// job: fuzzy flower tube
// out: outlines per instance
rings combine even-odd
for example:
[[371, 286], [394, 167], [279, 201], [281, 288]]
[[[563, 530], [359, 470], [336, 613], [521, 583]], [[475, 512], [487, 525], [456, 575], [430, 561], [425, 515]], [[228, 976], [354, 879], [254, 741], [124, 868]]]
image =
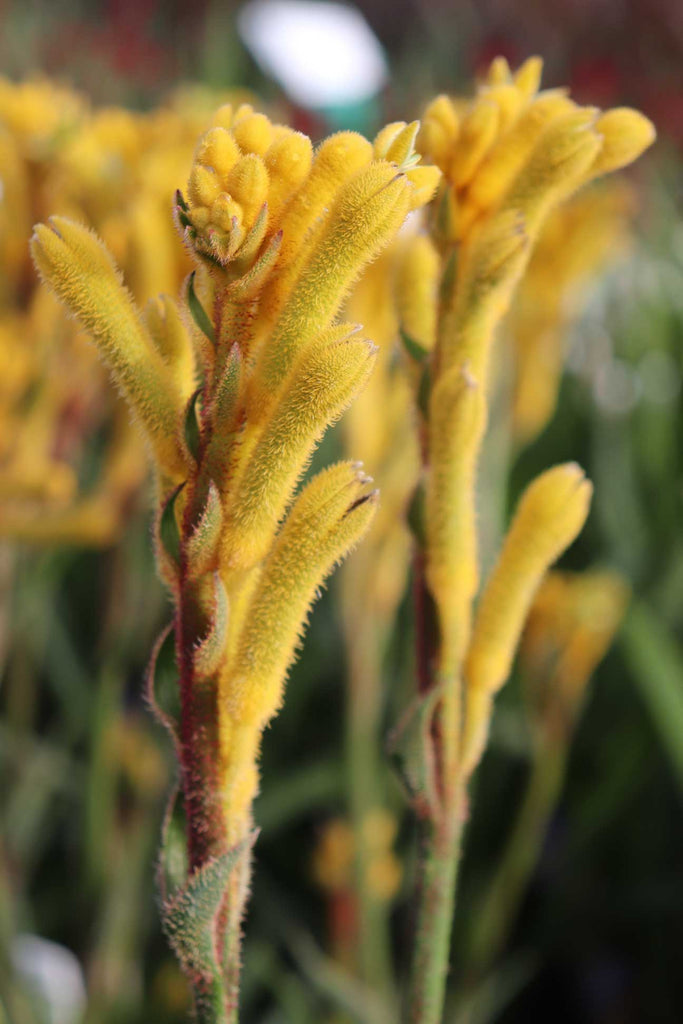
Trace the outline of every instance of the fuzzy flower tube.
[[404, 345], [412, 368], [422, 454], [422, 472], [410, 516], [416, 540], [416, 610], [418, 645], [418, 697], [395, 734], [395, 750], [423, 832], [413, 964], [405, 1008], [406, 1024], [437, 1024], [442, 1019], [460, 844], [467, 808], [468, 783], [485, 750], [495, 695], [507, 680], [531, 601], [548, 568], [574, 540], [585, 523], [592, 489], [579, 466], [570, 463], [547, 470], [524, 493], [489, 579], [480, 586], [477, 471], [487, 423], [493, 341], [548, 217], [584, 184], [632, 162], [655, 139], [652, 124], [635, 110], [621, 109], [605, 112], [576, 105], [564, 90], [539, 91], [541, 63], [536, 57], [526, 62], [515, 75], [499, 57], [469, 102], [439, 96], [425, 109], [417, 149], [443, 171], [442, 185], [428, 211], [426, 230], [411, 239], [397, 273], [396, 302]]
[[248, 108], [223, 108], [198, 144], [186, 194], [176, 196], [176, 221], [196, 265], [180, 303], [165, 295], [140, 311], [123, 285], [109, 252], [89, 230], [61, 217], [36, 228], [31, 249], [41, 276], [91, 334], [146, 439], [158, 479], [157, 561], [173, 602], [173, 620], [157, 645], [149, 676], [150, 700], [174, 738], [180, 769], [180, 795], [168, 810], [161, 867], [165, 930], [193, 987], [196, 1020], [204, 1024], [237, 1021], [241, 927], [248, 890], [253, 832], [252, 803], [258, 788], [258, 757], [262, 731], [281, 705], [285, 679], [317, 590], [339, 561], [360, 541], [373, 516], [378, 496], [356, 462], [333, 464], [296, 491], [318, 440], [361, 391], [372, 369], [376, 350], [358, 326], [337, 322], [339, 308], [359, 273], [395, 236], [409, 211], [431, 200], [441, 174], [435, 167], [421, 167], [413, 146], [419, 125], [392, 124], [373, 144], [355, 133], [334, 134], [313, 151], [309, 139]]

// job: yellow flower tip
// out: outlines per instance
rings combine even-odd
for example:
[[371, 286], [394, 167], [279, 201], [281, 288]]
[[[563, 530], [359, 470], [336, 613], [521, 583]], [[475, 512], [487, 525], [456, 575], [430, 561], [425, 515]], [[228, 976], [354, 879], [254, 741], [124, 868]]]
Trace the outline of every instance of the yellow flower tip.
[[494, 141], [499, 130], [500, 112], [498, 105], [491, 99], [484, 96], [477, 100], [463, 121], [454, 152], [447, 173], [456, 188], [462, 188], [470, 182]]
[[438, 124], [448, 138], [452, 140], [457, 136], [459, 125], [459, 119], [453, 101], [445, 94], [439, 94], [426, 107], [422, 120], [422, 125], [433, 123]]
[[210, 222], [216, 225], [223, 231], [227, 233], [241, 229], [243, 221], [243, 210], [237, 201], [226, 192], [221, 192], [212, 204], [210, 211], [207, 211], [206, 225]]
[[486, 91], [487, 98], [496, 104], [499, 112], [498, 135], [504, 135], [516, 120], [522, 106], [523, 99], [518, 89], [513, 84], [502, 84], [494, 87]]
[[603, 140], [603, 144], [591, 169], [591, 176], [608, 173], [628, 165], [634, 161], [647, 149], [652, 145], [656, 138], [656, 129], [652, 122], [643, 114], [630, 108], [616, 108], [603, 114], [596, 120], [595, 129]]
[[240, 149], [236, 140], [231, 132], [221, 127], [214, 127], [205, 133], [201, 138], [195, 154], [195, 162], [213, 170], [220, 177], [227, 176], [240, 157]]
[[212, 119], [212, 124], [217, 127], [228, 129], [230, 128], [233, 122], [234, 112], [232, 104], [228, 103], [220, 106], [216, 111]]
[[540, 475], [529, 487], [522, 498], [517, 515], [520, 521], [527, 522], [530, 528], [539, 535], [543, 534], [546, 542], [553, 551], [552, 562], [567, 547], [572, 543], [582, 528], [588, 515], [593, 489], [582, 468], [577, 463], [568, 463], [553, 468]]
[[267, 116], [263, 114], [250, 112], [241, 118], [238, 111], [232, 127], [232, 134], [243, 153], [253, 154], [263, 156], [273, 142], [274, 128]]
[[543, 61], [541, 57], [534, 56], [527, 59], [520, 67], [514, 76], [514, 84], [524, 100], [530, 100], [538, 91], [541, 82], [543, 67]]
[[484, 750], [492, 705], [491, 699], [507, 680], [529, 608], [541, 581], [550, 566], [578, 535], [587, 517], [593, 488], [577, 464], [569, 463], [547, 470], [528, 487], [520, 502], [497, 563], [486, 585], [477, 610], [475, 625], [466, 661], [467, 705], [461, 769], [468, 775], [476, 766]]
[[61, 216], [53, 216], [44, 224], [35, 224], [30, 242], [31, 253], [43, 280], [52, 287], [61, 298], [71, 279], [77, 275], [79, 269], [93, 271], [98, 270], [114, 276], [120, 282], [120, 275], [110, 254], [95, 234], [88, 228]]
[[227, 179], [227, 193], [241, 206], [245, 225], [251, 226], [267, 198], [268, 192], [268, 174], [263, 159], [256, 154], [248, 153], [239, 160], [232, 169]]
[[323, 141], [315, 153], [314, 166], [324, 178], [340, 181], [351, 176], [363, 167], [370, 163], [373, 158], [373, 146], [368, 140], [358, 133], [350, 131], [343, 131], [334, 134]]
[[437, 166], [418, 166], [406, 172], [406, 176], [413, 188], [410, 205], [412, 211], [428, 204], [434, 196], [441, 182], [442, 172]]
[[408, 124], [404, 122], [399, 122], [389, 125], [378, 134], [374, 144], [374, 151], [375, 157], [396, 164], [398, 168], [402, 169], [418, 159], [415, 153], [415, 143], [419, 130], [419, 121], [415, 121]]
[[303, 184], [310, 173], [313, 159], [313, 151], [311, 141], [308, 137], [299, 132], [288, 131], [273, 141], [264, 156], [264, 160], [270, 183], [268, 202], [271, 224], [279, 223], [281, 212], [286, 202]]
[[509, 64], [507, 60], [504, 56], [497, 56], [491, 63], [487, 72], [485, 81], [488, 85], [492, 86], [508, 84], [511, 82], [511, 72]]
[[188, 184], [188, 196], [191, 203], [201, 207], [210, 207], [222, 190], [221, 179], [214, 169], [201, 163], [195, 163], [191, 172]]

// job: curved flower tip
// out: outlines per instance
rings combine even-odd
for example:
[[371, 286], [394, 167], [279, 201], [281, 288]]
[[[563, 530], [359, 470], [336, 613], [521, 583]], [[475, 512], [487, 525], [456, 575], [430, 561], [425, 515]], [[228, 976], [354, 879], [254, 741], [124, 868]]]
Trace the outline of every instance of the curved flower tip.
[[384, 127], [375, 138], [373, 146], [375, 159], [394, 164], [399, 172], [404, 173], [413, 187], [410, 203], [410, 209], [414, 210], [427, 204], [433, 198], [442, 177], [439, 167], [432, 165], [420, 165], [421, 154], [415, 148], [420, 128], [420, 121], [414, 121], [410, 123], [394, 122]]

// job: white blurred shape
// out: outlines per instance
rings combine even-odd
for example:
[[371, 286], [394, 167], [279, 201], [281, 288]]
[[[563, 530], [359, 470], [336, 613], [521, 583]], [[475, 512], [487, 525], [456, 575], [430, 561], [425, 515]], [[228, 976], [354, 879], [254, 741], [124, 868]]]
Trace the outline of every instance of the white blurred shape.
[[641, 389], [641, 383], [631, 367], [623, 361], [618, 359], [612, 359], [599, 368], [594, 380], [594, 393], [596, 401], [606, 414], [617, 417], [626, 415], [633, 410], [639, 400]]
[[658, 349], [654, 349], [645, 353], [639, 363], [638, 370], [645, 398], [652, 403], [662, 405], [669, 404], [677, 398], [681, 385], [681, 376], [679, 368], [671, 353]]
[[17, 973], [33, 991], [42, 998], [48, 1011], [50, 1024], [77, 1024], [84, 1012], [86, 1004], [86, 993], [83, 975], [79, 962], [75, 955], [64, 946], [31, 934], [23, 934], [16, 937], [12, 944], [12, 962]]
[[294, 102], [307, 108], [351, 105], [370, 98], [380, 90], [387, 78], [387, 64], [381, 45], [360, 12], [354, 8], [340, 3], [311, 0], [254, 0], [241, 10], [238, 20], [239, 29], [245, 43], [264, 72], [275, 79]]

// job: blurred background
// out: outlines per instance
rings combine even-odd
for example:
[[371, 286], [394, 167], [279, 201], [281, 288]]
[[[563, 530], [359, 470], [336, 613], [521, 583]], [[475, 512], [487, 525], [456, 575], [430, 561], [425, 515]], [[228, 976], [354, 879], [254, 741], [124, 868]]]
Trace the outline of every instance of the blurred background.
[[[631, 597], [613, 644], [589, 682], [557, 785], [540, 811], [527, 787], [532, 759], [524, 691], [534, 672], [533, 649], [500, 701], [491, 744], [474, 789], [454, 947], [449, 1024], [546, 1020], [622, 1024], [683, 1020], [683, 688], [683, 189], [683, 7], [678, 0], [492, 0], [483, 3], [381, 0], [324, 12], [281, 3], [276, 12], [213, 0], [25, 0], [0, 2], [0, 74], [15, 82], [43, 74], [86, 95], [95, 106], [121, 105], [144, 112], [163, 104], [183, 84], [203, 86], [201, 107], [245, 89], [314, 137], [345, 126], [371, 133], [387, 120], [414, 117], [436, 91], [460, 92], [499, 53], [515, 67], [533, 53], [545, 57], [544, 86], [569, 85], [576, 99], [603, 107], [632, 104], [657, 124], [659, 142], [628, 178], [628, 233], [561, 319], [566, 366], [555, 407], [517, 443], [494, 418], [483, 500], [491, 510], [491, 548], [521, 488], [541, 469], [568, 458], [580, 461], [596, 486], [595, 504], [587, 528], [563, 567], [614, 572]], [[186, 1020], [188, 994], [158, 927], [154, 874], [159, 830], [173, 771], [170, 746], [144, 706], [142, 681], [151, 645], [168, 618], [168, 604], [154, 571], [143, 472], [132, 489], [116, 496], [126, 527], [90, 544], [34, 542], [9, 527], [0, 546], [0, 1020], [9, 1024], [135, 1024]], [[246, 1024], [382, 1021], [348, 959], [355, 910], [349, 864], [354, 856], [347, 793], [349, 726], [344, 733], [350, 658], [341, 626], [344, 582], [338, 578], [317, 605], [302, 655], [292, 674], [285, 708], [266, 736], [254, 892], [247, 928], [243, 1018]], [[389, 765], [380, 768], [386, 813], [372, 831], [379, 851], [377, 898], [384, 901], [399, 982], [408, 947], [414, 833]], [[500, 860], [510, 850], [520, 808], [543, 824], [507, 925], [480, 971], [473, 936]], [[395, 724], [410, 692], [413, 665], [410, 602], [402, 597], [382, 652], [381, 732]], [[95, 478], [107, 449], [98, 431], [80, 450], [82, 479]], [[336, 428], [323, 444], [316, 465], [339, 455], [344, 432]], [[559, 226], [548, 258], [572, 244], [571, 225]], [[9, 354], [1, 364], [11, 377], [19, 357]]]

